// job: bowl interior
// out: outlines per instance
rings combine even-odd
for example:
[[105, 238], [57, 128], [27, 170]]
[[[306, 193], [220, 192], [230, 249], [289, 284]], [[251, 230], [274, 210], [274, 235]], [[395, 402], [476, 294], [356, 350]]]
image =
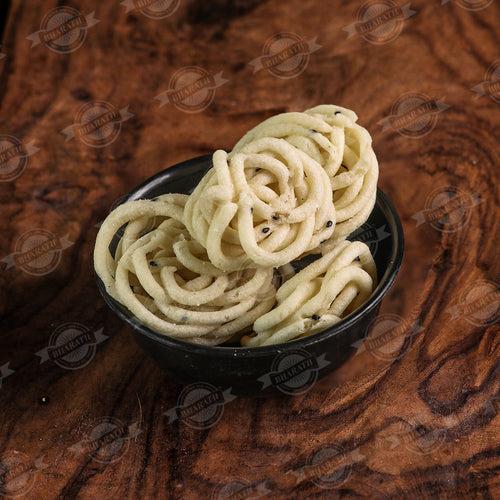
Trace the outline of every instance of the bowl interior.
[[[277, 352], [285, 346], [293, 346], [298, 349], [320, 341], [327, 336], [335, 335], [350, 328], [358, 320], [377, 306], [394, 281], [402, 261], [403, 249], [403, 232], [399, 218], [389, 199], [382, 191], [378, 190], [376, 204], [367, 222], [350, 236], [349, 239], [363, 241], [369, 246], [376, 262], [379, 282], [371, 297], [363, 306], [329, 329], [306, 338], [277, 346], [259, 347], [221, 346], [208, 347], [195, 345], [168, 337], [154, 332], [145, 325], [139, 324], [127, 309], [108, 295], [101, 280], [97, 278], [99, 288], [108, 305], [124, 320], [141, 333], [165, 345], [187, 351], [208, 352], [213, 355], [247, 356], [259, 353], [264, 354], [271, 350]], [[150, 178], [133, 190], [122, 202], [143, 199], [151, 199], [166, 193], [190, 193], [211, 166], [211, 154], [186, 161], [162, 171]], [[113, 253], [120, 238], [116, 235], [111, 245], [111, 250]]]

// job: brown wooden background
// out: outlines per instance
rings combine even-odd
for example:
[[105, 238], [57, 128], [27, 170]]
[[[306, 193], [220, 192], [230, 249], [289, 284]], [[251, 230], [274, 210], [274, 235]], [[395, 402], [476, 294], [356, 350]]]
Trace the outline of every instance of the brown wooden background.
[[[343, 28], [354, 22], [362, 2], [250, 0], [183, 1], [174, 15], [162, 20], [149, 19], [138, 11], [128, 14], [118, 1], [74, 0], [68, 3], [85, 14], [95, 10], [99, 23], [88, 31], [84, 46], [67, 55], [56, 54], [42, 44], [32, 48], [26, 37], [39, 29], [42, 19], [59, 1], [2, 1], [7, 13], [0, 53], [0, 133], [34, 141], [39, 151], [31, 157], [26, 171], [13, 182], [0, 183], [1, 223], [0, 258], [11, 254], [20, 235], [34, 228], [44, 228], [59, 236], [68, 234], [74, 245], [64, 251], [58, 268], [43, 277], [32, 276], [15, 267], [0, 271], [0, 367], [6, 363], [16, 372], [4, 378], [0, 393], [0, 455], [22, 453], [33, 481], [26, 498], [207, 498], [238, 481], [274, 498], [390, 497], [492, 498], [499, 493], [498, 384], [498, 326], [475, 325], [464, 319], [451, 319], [446, 311], [476, 279], [499, 282], [498, 245], [498, 146], [499, 104], [490, 96], [479, 96], [470, 89], [484, 80], [488, 68], [499, 56], [498, 1], [479, 11], [466, 10], [463, 2], [411, 1], [415, 15], [405, 20], [401, 34], [388, 44], [372, 44], [358, 35], [349, 40]], [[226, 405], [220, 423], [202, 432], [178, 422], [170, 424], [162, 413], [175, 405], [180, 390], [135, 344], [130, 330], [111, 314], [98, 295], [91, 270], [91, 255], [97, 227], [114, 201], [144, 179], [166, 166], [220, 148], [229, 149], [248, 128], [274, 113], [307, 108], [320, 103], [335, 103], [354, 109], [373, 136], [381, 167], [380, 186], [390, 195], [403, 219], [406, 237], [405, 261], [395, 287], [384, 302], [382, 310], [422, 324], [424, 332], [410, 339], [404, 353], [388, 363], [367, 352], [355, 357], [304, 395], [291, 398], [237, 399]], [[103, 328], [108, 338], [87, 367], [70, 372], [51, 362], [41, 364], [35, 353], [46, 346], [54, 327], [73, 320], [94, 328]], [[119, 138], [104, 149], [91, 148], [75, 138], [67, 143], [60, 131], [72, 123], [81, 104], [100, 98], [119, 107], [128, 106], [134, 117], [123, 123]], [[228, 83], [217, 89], [213, 104], [200, 113], [187, 114], [170, 105], [160, 108], [154, 97], [167, 88], [173, 72], [193, 64], [215, 73], [222, 71]], [[266, 39], [285, 30], [310, 39], [316, 37], [321, 49], [311, 55], [306, 70], [294, 79], [282, 80], [263, 70], [253, 75], [249, 62], [260, 56]], [[378, 122], [391, 114], [392, 103], [411, 90], [444, 100], [450, 107], [437, 115], [436, 127], [424, 137], [409, 138], [395, 130], [384, 131]], [[458, 232], [444, 233], [427, 223], [417, 226], [412, 216], [423, 209], [433, 189], [450, 185], [481, 198], [481, 203], [468, 209], [469, 219]], [[141, 432], [111, 465], [71, 451], [101, 417], [113, 417], [127, 425], [139, 421]], [[331, 444], [363, 456], [351, 465], [346, 480], [330, 489], [320, 488], [315, 470], [296, 482], [287, 471], [302, 468], [313, 454]], [[416, 432], [443, 431], [442, 443], [425, 454], [415, 452], [405, 439], [416, 440]], [[336, 471], [334, 462], [321, 473]], [[44, 467], [33, 465], [42, 457]]]

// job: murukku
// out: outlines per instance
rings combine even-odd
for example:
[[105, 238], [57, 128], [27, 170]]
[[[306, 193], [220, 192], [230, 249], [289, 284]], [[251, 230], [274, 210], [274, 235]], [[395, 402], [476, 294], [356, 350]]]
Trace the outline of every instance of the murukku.
[[213, 167], [203, 178], [187, 201], [184, 216], [184, 222], [192, 237], [206, 248], [210, 261], [219, 268], [228, 271], [250, 267], [279, 267], [318, 247], [321, 242], [330, 238], [335, 228], [336, 217], [330, 182], [325, 170], [313, 159], [283, 139], [268, 137], [251, 142], [229, 158], [226, 152], [219, 150], [213, 156]]
[[277, 302], [275, 307], [255, 321], [253, 327], [255, 335], [242, 337], [241, 343], [249, 347], [272, 345], [304, 337], [323, 330], [335, 324], [362, 305], [370, 296], [376, 283], [377, 275], [375, 263], [367, 245], [361, 242], [351, 242], [344, 240], [332, 250], [300, 271], [281, 285], [276, 294]]
[[[357, 116], [353, 111], [333, 105], [321, 105], [303, 112], [285, 113], [269, 118], [248, 132], [229, 153], [219, 150], [214, 153], [211, 168], [197, 185], [191, 195], [167, 194], [154, 199], [127, 202], [113, 210], [99, 229], [94, 252], [94, 266], [109, 295], [126, 307], [138, 322], [161, 334], [195, 343], [210, 345], [241, 341], [242, 345], [253, 347], [278, 344], [305, 337], [330, 327], [362, 305], [370, 296], [376, 284], [376, 265], [365, 243], [347, 241], [346, 237], [366, 221], [375, 204], [378, 175], [378, 165], [369, 133], [357, 123]], [[311, 253], [323, 255], [295, 274], [292, 263]]]
[[[213, 345], [225, 342], [241, 333], [264, 313], [270, 310], [275, 300], [275, 289], [273, 281], [273, 269], [247, 269], [227, 273], [215, 267], [208, 259], [205, 249], [198, 243], [192, 240], [182, 221], [186, 195], [165, 195], [154, 201], [144, 200], [127, 202], [112, 211], [99, 230], [94, 251], [95, 269], [104, 284], [109, 295], [126, 307], [140, 323], [145, 324], [156, 332], [192, 342]], [[117, 231], [121, 237], [114, 256], [110, 252], [110, 245]]]
[[368, 218], [375, 204], [378, 175], [378, 162], [372, 147], [371, 137], [367, 130], [356, 123], [358, 118], [353, 111], [335, 105], [321, 105], [302, 112], [284, 113], [269, 118], [245, 134], [232, 150], [231, 155], [237, 154], [249, 144], [258, 139], [271, 137], [284, 139], [323, 167], [330, 179], [337, 222], [332, 240], [339, 241], [361, 226]]

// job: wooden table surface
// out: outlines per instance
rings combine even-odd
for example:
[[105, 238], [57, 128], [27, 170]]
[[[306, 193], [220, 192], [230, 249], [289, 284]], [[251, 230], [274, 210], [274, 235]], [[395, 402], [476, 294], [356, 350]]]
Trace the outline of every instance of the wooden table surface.
[[[54, 1], [1, 1], [5, 17], [0, 49], [0, 193], [1, 204], [0, 277], [0, 495], [31, 498], [256, 498], [325, 498], [365, 496], [379, 498], [492, 498], [500, 493], [498, 414], [499, 222], [498, 127], [500, 121], [499, 2], [484, 0], [412, 1], [408, 3], [277, 0], [165, 0], [154, 2], [71, 0], [70, 9]], [[174, 163], [221, 148], [228, 150], [246, 130], [275, 113], [308, 108], [320, 103], [334, 103], [353, 109], [372, 135], [380, 166], [380, 187], [392, 198], [404, 225], [406, 244], [404, 263], [395, 286], [383, 302], [378, 328], [390, 333], [384, 342], [365, 342], [341, 368], [316, 383], [308, 392], [291, 397], [235, 399], [220, 407], [220, 421], [199, 431], [180, 419], [171, 422], [165, 412], [176, 406], [181, 389], [135, 344], [131, 331], [107, 309], [94, 284], [91, 254], [98, 226], [118, 198], [144, 179]], [[87, 333], [77, 350], [55, 354], [51, 349], [76, 332]], [[80, 124], [102, 115], [104, 120], [86, 128]], [[202, 76], [200, 87], [177, 92]]]

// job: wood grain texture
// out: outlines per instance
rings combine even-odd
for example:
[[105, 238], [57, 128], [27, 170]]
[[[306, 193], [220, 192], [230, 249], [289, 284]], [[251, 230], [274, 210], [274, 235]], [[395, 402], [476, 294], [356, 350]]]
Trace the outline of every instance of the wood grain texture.
[[[72, 1], [70, 5], [85, 15], [93, 11], [100, 22], [88, 30], [83, 46], [68, 54], [57, 54], [42, 43], [32, 48], [27, 36], [40, 29], [41, 20], [59, 1], [11, 1], [2, 40], [0, 66], [0, 133], [37, 146], [24, 172], [12, 181], [0, 183], [1, 223], [0, 258], [10, 255], [25, 232], [40, 228], [72, 242], [55, 268], [39, 277], [5, 264], [0, 273], [0, 365], [3, 369], [0, 392], [0, 452], [4, 464], [18, 464], [18, 470], [0, 469], [4, 493], [17, 491], [30, 498], [218, 498], [231, 492], [240, 498], [265, 495], [271, 498], [493, 498], [499, 494], [498, 340], [499, 260], [498, 98], [474, 92], [499, 54], [498, 1], [476, 11], [465, 9], [467, 2], [410, 2], [416, 13], [402, 22], [400, 35], [386, 44], [371, 43], [358, 34], [349, 39], [343, 28], [355, 22], [363, 2], [248, 0], [182, 1], [175, 13], [164, 19], [151, 19], [136, 10], [127, 15], [121, 2]], [[224, 406], [221, 420], [209, 429], [198, 431], [179, 421], [170, 424], [163, 412], [175, 406], [181, 388], [169, 380], [133, 341], [132, 334], [104, 305], [94, 284], [91, 255], [97, 228], [113, 203], [136, 184], [168, 165], [220, 148], [229, 149], [245, 131], [271, 114], [310, 107], [319, 103], [336, 103], [355, 110], [372, 135], [381, 167], [380, 186], [393, 200], [405, 225], [406, 247], [405, 261], [396, 285], [383, 303], [382, 314], [394, 314], [409, 326], [393, 342], [399, 343], [388, 360], [369, 349], [349, 359], [345, 365], [299, 397], [265, 399], [236, 399]], [[175, 71], [195, 64], [214, 74], [222, 71], [228, 82], [216, 89], [213, 103], [201, 112], [188, 114], [169, 104], [160, 108], [155, 96], [166, 90]], [[132, 112], [115, 141], [102, 149], [88, 146], [76, 137], [67, 141], [60, 131], [72, 124], [82, 104], [101, 99]], [[73, 371], [38, 357], [58, 325], [75, 321], [107, 335], [88, 365]], [[319, 44], [301, 75], [281, 80], [265, 69], [254, 74], [249, 62], [260, 56], [267, 39], [281, 32], [292, 32]], [[379, 122], [390, 115], [393, 104], [411, 91], [444, 100], [448, 107], [436, 114], [432, 129], [422, 136], [429, 117], [414, 125], [415, 138], [395, 129], [384, 130]], [[128, 428], [137, 422], [139, 433], [100, 453], [74, 450], [105, 416]], [[453, 215], [418, 225], [414, 216], [436, 202], [435, 188], [457, 187], [465, 198]], [[344, 451], [314, 468], [309, 462], [331, 448]], [[419, 325], [418, 333], [411, 335], [412, 324]], [[493, 289], [484, 293], [483, 280]], [[452, 315], [458, 302], [460, 314]]]

